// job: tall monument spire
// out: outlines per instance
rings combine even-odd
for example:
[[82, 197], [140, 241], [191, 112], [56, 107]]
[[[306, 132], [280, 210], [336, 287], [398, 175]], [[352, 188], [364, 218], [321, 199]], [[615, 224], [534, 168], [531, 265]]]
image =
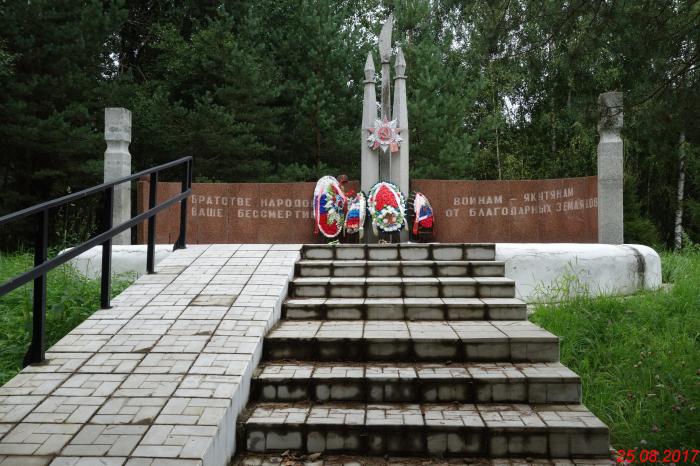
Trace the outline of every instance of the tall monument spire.
[[382, 27], [379, 38], [379, 49], [382, 71], [382, 83], [381, 87], [382, 109], [381, 117], [391, 120], [391, 78], [390, 61], [392, 48], [391, 41], [394, 17], [391, 13], [389, 17]]
[[406, 64], [404, 56], [401, 47], [397, 47], [397, 55], [395, 61], [395, 67], [396, 77], [405, 77]]
[[375, 82], [375, 68], [373, 58], [371, 53], [372, 52], [368, 53], [364, 69], [365, 79], [366, 81], [370, 81]]
[[405, 77], [406, 64], [403, 53], [399, 46], [395, 60], [394, 94], [393, 109], [393, 116], [397, 123], [398, 128], [401, 130], [401, 142], [398, 152], [389, 154], [391, 158], [390, 169], [391, 180], [399, 186], [400, 190], [408, 195], [409, 191], [409, 134], [406, 89], [406, 75]]
[[363, 107], [361, 188], [365, 191], [379, 181], [390, 181], [397, 185], [406, 194], [409, 190], [408, 167], [408, 122], [406, 96], [406, 81], [405, 76], [406, 64], [402, 50], [398, 47], [395, 59], [394, 97], [392, 109], [391, 89], [392, 81], [391, 72], [393, 13], [383, 25], [379, 37], [379, 56], [381, 63], [381, 110], [380, 119], [375, 118], [377, 111], [374, 62], [370, 53], [365, 64], [364, 96]]
[[[391, 109], [391, 70], [390, 63], [392, 48], [391, 41], [394, 17], [391, 13], [382, 27], [379, 38], [379, 51], [381, 63], [381, 119], [392, 120]], [[391, 155], [390, 151], [378, 151], [379, 163], [379, 180], [386, 181], [391, 181]]]
[[361, 188], [366, 194], [379, 177], [379, 165], [377, 160], [377, 156], [367, 143], [367, 129], [373, 127], [377, 117], [375, 77], [375, 67], [371, 51], [367, 57], [364, 69], [365, 80], [364, 81], [363, 109], [361, 133]]

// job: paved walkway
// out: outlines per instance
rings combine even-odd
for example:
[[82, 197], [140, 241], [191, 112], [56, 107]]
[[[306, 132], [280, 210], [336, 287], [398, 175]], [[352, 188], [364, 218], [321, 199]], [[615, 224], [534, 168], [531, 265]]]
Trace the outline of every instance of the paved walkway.
[[278, 320], [301, 245], [196, 245], [175, 252], [157, 266], [157, 274], [142, 276], [112, 302], [113, 308], [97, 312], [48, 350], [46, 363], [27, 368], [0, 389], [0, 465], [43, 466], [207, 466], [228, 464], [235, 447], [235, 420], [247, 402], [251, 375], [261, 356], [262, 337]]

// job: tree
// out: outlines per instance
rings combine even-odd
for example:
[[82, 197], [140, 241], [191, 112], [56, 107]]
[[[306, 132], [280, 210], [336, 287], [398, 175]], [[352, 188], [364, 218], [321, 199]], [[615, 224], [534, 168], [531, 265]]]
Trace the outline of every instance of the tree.
[[55, 2], [50, 0], [37, 0], [30, 2], [5, 2], [0, 20], [0, 41], [4, 46], [0, 67], [2, 71], [3, 91], [0, 95], [0, 138], [3, 142], [3, 162], [0, 166], [0, 187], [4, 194], [0, 201], [0, 211], [10, 212], [100, 181], [102, 170], [100, 161], [104, 147], [101, 141], [101, 120], [104, 104], [97, 86], [109, 64], [110, 58], [106, 44], [122, 18], [123, 11], [116, 2], [104, 2], [100, 0]]
[[279, 136], [279, 112], [274, 103], [279, 94], [278, 73], [274, 64], [266, 60], [264, 52], [259, 45], [234, 32], [239, 28], [252, 27], [245, 19], [237, 21], [224, 11], [219, 11], [214, 17], [208, 18], [191, 27], [187, 36], [172, 23], [166, 22], [150, 25], [150, 45], [141, 52], [152, 57], [148, 62], [130, 66], [114, 80], [109, 101], [133, 109], [140, 123], [135, 126], [133, 152], [138, 155], [137, 166], [145, 167], [183, 155], [194, 155], [198, 173], [216, 181], [230, 181], [254, 179], [271, 168], [270, 160]]
[[[256, 0], [64, 0], [0, 3], [0, 129], [6, 162], [0, 166], [0, 185], [5, 191], [0, 207], [5, 213], [101, 180], [103, 106], [128, 106], [134, 113], [132, 151], [135, 170], [184, 155], [194, 155], [197, 179], [216, 181], [309, 181], [328, 173], [359, 176], [358, 133], [360, 129], [363, 64], [368, 51], [376, 52], [376, 34], [390, 11], [395, 13], [394, 43], [403, 47], [407, 62], [412, 177], [471, 179], [520, 179], [595, 175], [597, 134], [597, 96], [604, 91], [619, 90], [625, 95], [625, 212], [627, 240], [675, 242], [677, 225], [691, 242], [700, 240], [699, 137], [700, 3], [689, 0], [621, 2], [541, 0], [359, 0]], [[679, 145], [680, 134], [686, 134], [686, 144]]]

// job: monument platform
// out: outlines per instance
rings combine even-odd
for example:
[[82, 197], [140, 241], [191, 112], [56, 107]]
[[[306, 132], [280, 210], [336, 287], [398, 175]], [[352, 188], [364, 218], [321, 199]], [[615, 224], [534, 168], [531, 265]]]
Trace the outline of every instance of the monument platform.
[[422, 457], [418, 464], [431, 464], [429, 457], [489, 457], [483, 464], [511, 464], [502, 457], [539, 458], [534, 464], [607, 464], [608, 428], [581, 404], [581, 379], [559, 363], [559, 338], [527, 321], [525, 303], [516, 297], [515, 281], [505, 278], [508, 263], [497, 259], [496, 244], [440, 244], [422, 245], [195, 245], [169, 254], [156, 266], [156, 274], [144, 275], [112, 301], [112, 309], [99, 310], [48, 350], [46, 363], [28, 367], [0, 389], [0, 465], [87, 466], [227, 466], [236, 450], [241, 452], [233, 464], [257, 465], [272, 464], [288, 449], [292, 463], [309, 464], [341, 464], [335, 455], [372, 455], [346, 460], [371, 465], [385, 457]]

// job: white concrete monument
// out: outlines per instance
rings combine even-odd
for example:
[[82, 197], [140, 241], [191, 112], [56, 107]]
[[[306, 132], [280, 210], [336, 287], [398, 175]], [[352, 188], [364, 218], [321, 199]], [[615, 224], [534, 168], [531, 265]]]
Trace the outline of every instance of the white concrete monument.
[[600, 138], [597, 150], [598, 209], [598, 243], [615, 244], [620, 244], [624, 243], [623, 212], [623, 167], [624, 163], [623, 148], [623, 141], [620, 134], [623, 124], [623, 94], [619, 92], [608, 92], [600, 95], [598, 100], [600, 115], [600, 121], [598, 127]]
[[[131, 141], [132, 113], [126, 108], [105, 108], [105, 131], [104, 136], [107, 146], [104, 156], [104, 181], [108, 182], [131, 174], [131, 156], [128, 148]], [[114, 207], [113, 222], [115, 226], [129, 220], [131, 216], [131, 183], [124, 183], [114, 188]], [[131, 245], [131, 234], [129, 229], [113, 237], [113, 245]]]
[[361, 163], [361, 189], [366, 192], [378, 181], [389, 181], [395, 184], [407, 195], [409, 191], [409, 176], [408, 172], [409, 162], [408, 123], [406, 92], [405, 60], [402, 51], [398, 49], [395, 60], [394, 97], [392, 109], [391, 90], [391, 70], [390, 61], [392, 54], [391, 36], [394, 17], [390, 15], [387, 21], [383, 26], [379, 38], [379, 51], [381, 63], [381, 116], [377, 119], [377, 111], [374, 64], [371, 53], [368, 56], [365, 67], [364, 95], [363, 106]]
[[402, 50], [399, 46], [395, 61], [394, 95], [393, 108], [393, 117], [397, 122], [398, 128], [401, 128], [401, 142], [399, 146], [399, 151], [395, 153], [390, 153], [391, 161], [390, 167], [391, 171], [390, 175], [390, 179], [399, 186], [400, 190], [408, 196], [409, 192], [409, 145], [408, 116], [406, 94], [406, 78], [405, 74], [406, 64]]
[[377, 116], [377, 109], [375, 79], [375, 69], [371, 51], [367, 57], [364, 72], [365, 77], [364, 84], [363, 109], [361, 136], [361, 190], [368, 193], [373, 184], [377, 182], [379, 178], [379, 166], [376, 152], [369, 147], [367, 143], [367, 129], [373, 126]]

